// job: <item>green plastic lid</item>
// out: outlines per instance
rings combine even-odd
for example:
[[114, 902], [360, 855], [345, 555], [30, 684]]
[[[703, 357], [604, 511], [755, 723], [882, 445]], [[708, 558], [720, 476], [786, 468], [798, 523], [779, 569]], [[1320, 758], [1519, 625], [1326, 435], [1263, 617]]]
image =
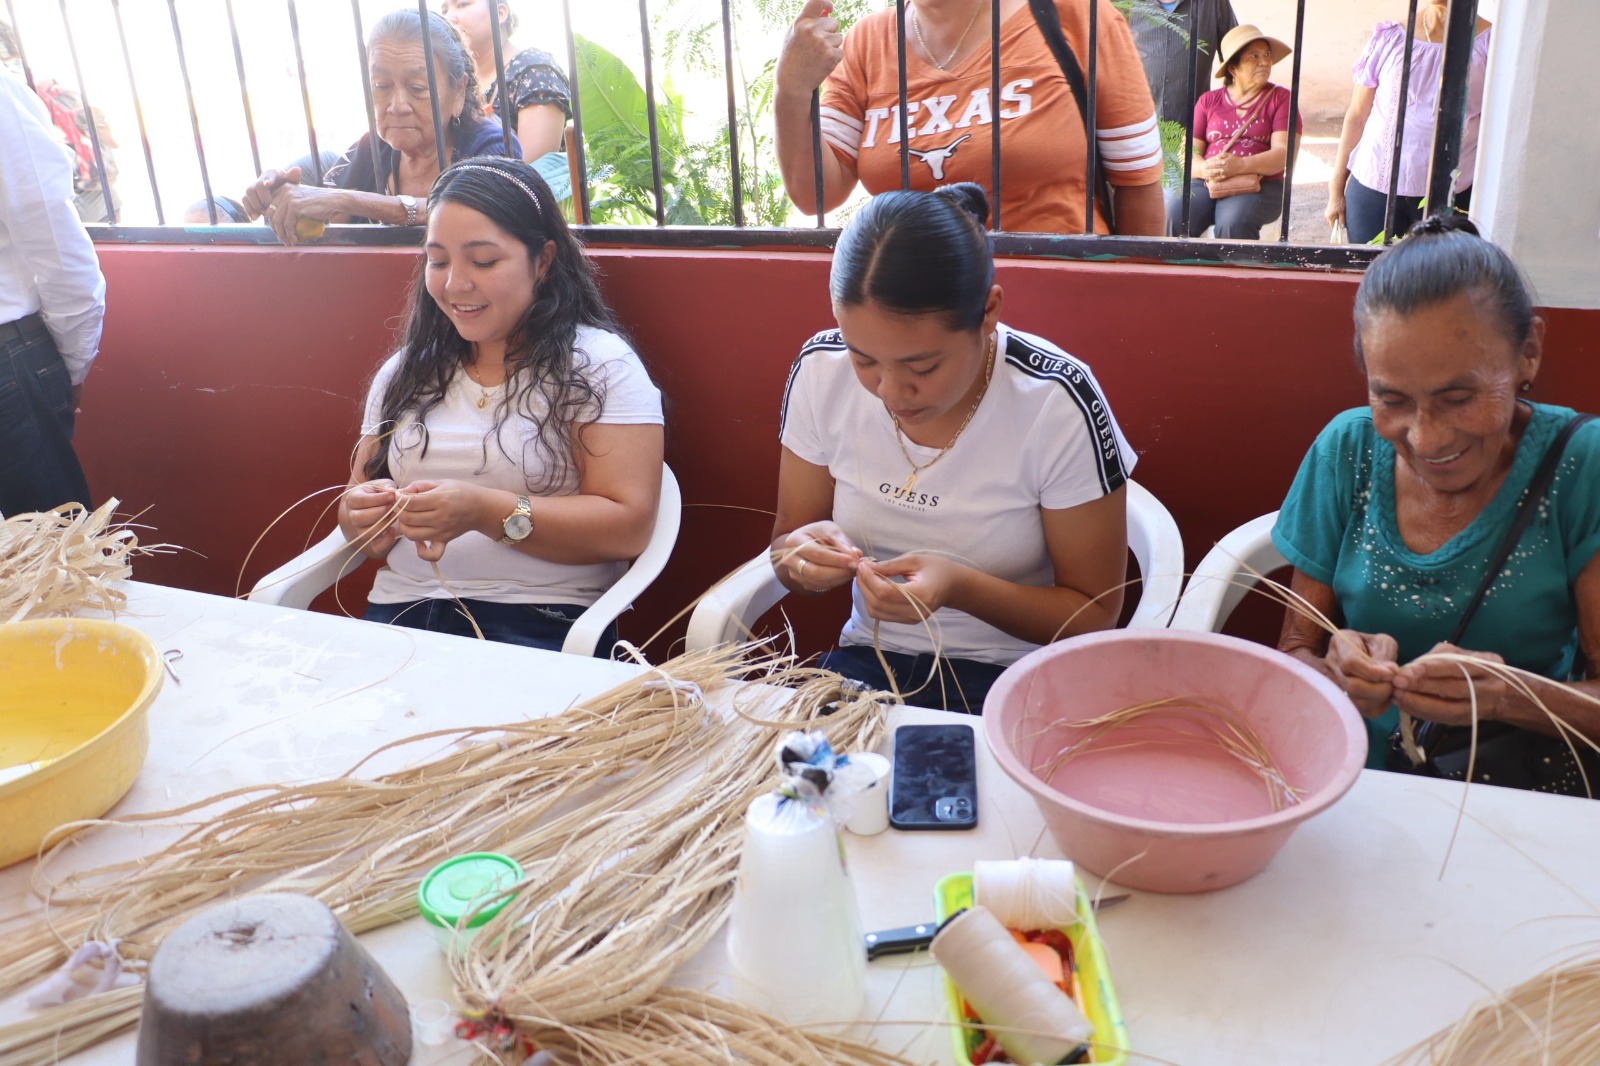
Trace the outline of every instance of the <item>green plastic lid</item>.
[[[418, 890], [418, 903], [421, 914], [431, 923], [447, 929], [456, 929], [462, 916], [473, 912], [476, 907], [497, 893], [521, 881], [525, 875], [519, 864], [508, 856], [497, 853], [469, 853], [448, 860], [432, 869], [424, 878]], [[485, 924], [503, 908], [509, 896], [489, 903], [474, 914], [466, 928], [476, 928]]]

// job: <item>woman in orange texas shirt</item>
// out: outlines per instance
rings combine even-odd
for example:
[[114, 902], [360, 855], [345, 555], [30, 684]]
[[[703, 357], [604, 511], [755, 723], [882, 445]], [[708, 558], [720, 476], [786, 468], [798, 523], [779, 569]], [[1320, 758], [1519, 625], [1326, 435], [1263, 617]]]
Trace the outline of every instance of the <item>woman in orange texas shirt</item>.
[[[1011, 231], [1084, 233], [1086, 130], [1065, 76], [1026, 0], [911, 0], [907, 12], [907, 128], [911, 188], [926, 191], [951, 182], [974, 181], [992, 194], [992, 122], [999, 113], [1003, 157], [999, 224]], [[816, 209], [810, 101], [812, 91], [821, 86], [825, 210], [842, 205], [859, 181], [871, 193], [901, 188], [898, 65], [894, 9], [875, 12], [841, 35], [828, 0], [808, 0], [789, 33], [778, 63], [775, 114], [779, 162], [790, 199], [808, 213]], [[1115, 233], [1152, 235], [1163, 232], [1161, 147], [1153, 103], [1127, 22], [1108, 0], [1098, 2], [1096, 140], [1114, 199]], [[1065, 37], [1083, 69], [1088, 70], [1089, 0], [1055, 0]], [[1001, 82], [998, 108], [992, 100], [990, 2], [999, 3]], [[1094, 231], [1113, 232], [1097, 206]]]

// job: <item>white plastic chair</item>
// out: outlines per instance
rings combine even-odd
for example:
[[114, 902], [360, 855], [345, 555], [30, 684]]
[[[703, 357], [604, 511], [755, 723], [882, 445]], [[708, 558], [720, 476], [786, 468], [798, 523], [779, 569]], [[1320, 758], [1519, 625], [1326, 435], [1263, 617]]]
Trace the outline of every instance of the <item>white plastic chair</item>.
[[1235, 608], [1263, 576], [1290, 564], [1272, 543], [1271, 532], [1278, 516], [1276, 511], [1245, 523], [1224, 536], [1204, 558], [1191, 575], [1171, 622], [1171, 629], [1218, 632]]
[[[574, 621], [561, 649], [564, 653], [593, 656], [602, 633], [661, 573], [674, 547], [681, 524], [681, 491], [671, 468], [663, 465], [661, 492], [655, 524], [646, 548], [615, 583]], [[308, 609], [313, 599], [341, 578], [357, 569], [368, 557], [353, 548], [337, 528], [319, 543], [261, 579], [248, 596], [251, 601], [301, 609]]]
[[[1184, 555], [1180, 532], [1170, 513], [1147, 489], [1131, 480], [1127, 482], [1127, 525], [1129, 546], [1137, 559], [1142, 580], [1135, 588], [1139, 593], [1138, 603], [1127, 628], [1164, 628], [1178, 603], [1183, 582]], [[692, 614], [687, 631], [686, 650], [693, 652], [749, 638], [756, 621], [789, 592], [779, 581], [767, 551], [750, 560], [704, 596]]]

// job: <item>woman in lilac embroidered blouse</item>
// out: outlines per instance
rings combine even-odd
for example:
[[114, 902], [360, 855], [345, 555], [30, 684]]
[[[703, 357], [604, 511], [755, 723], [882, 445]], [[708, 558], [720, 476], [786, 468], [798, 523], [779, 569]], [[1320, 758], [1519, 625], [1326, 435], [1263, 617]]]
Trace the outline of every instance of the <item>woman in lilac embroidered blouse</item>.
[[[1342, 130], [1330, 184], [1326, 217], [1331, 225], [1345, 224], [1350, 243], [1369, 243], [1383, 230], [1392, 163], [1393, 145], [1405, 51], [1406, 27], [1399, 22], [1380, 22], [1353, 68], [1354, 89]], [[1395, 232], [1403, 234], [1424, 215], [1419, 201], [1426, 195], [1444, 50], [1448, 0], [1430, 0], [1418, 9], [1396, 199]], [[1491, 26], [1479, 18], [1471, 59], [1465, 127], [1455, 183], [1455, 205], [1464, 211], [1470, 202]]]

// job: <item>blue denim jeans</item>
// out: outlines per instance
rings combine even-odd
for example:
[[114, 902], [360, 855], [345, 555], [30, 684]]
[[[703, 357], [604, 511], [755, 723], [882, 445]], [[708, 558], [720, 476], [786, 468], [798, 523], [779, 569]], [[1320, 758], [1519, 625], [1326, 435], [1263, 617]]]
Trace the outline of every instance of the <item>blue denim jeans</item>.
[[47, 510], [67, 502], [92, 506], [86, 478], [72, 445], [74, 415], [69, 373], [50, 335], [37, 314], [0, 326], [0, 514], [8, 515]]
[[[1384, 228], [1387, 205], [1387, 195], [1364, 185], [1352, 176], [1347, 181], [1345, 190], [1347, 239], [1352, 244], [1369, 244]], [[1394, 228], [1397, 237], [1404, 237], [1411, 227], [1422, 219], [1421, 197], [1415, 196], [1396, 196]], [[1465, 211], [1471, 204], [1471, 187], [1457, 192], [1454, 205]]]
[[[559, 652], [572, 624], [587, 608], [578, 605], [564, 604], [500, 603], [465, 598], [459, 604], [464, 604], [487, 640]], [[472, 625], [455, 599], [435, 598], [405, 603], [369, 603], [363, 617], [367, 620], [434, 632], [476, 638]], [[616, 640], [615, 624], [605, 630], [596, 650], [601, 656], [608, 655]]]
[[[900, 691], [912, 705], [962, 713], [981, 714], [986, 694], [1006, 667], [974, 660], [938, 657], [938, 674], [930, 678], [936, 660], [932, 654], [909, 654], [885, 651], [883, 655], [894, 675]], [[880, 691], [890, 691], [892, 687], [872, 647], [848, 645], [822, 655], [819, 665]]]
[[[1260, 192], [1239, 194], [1218, 200], [1211, 199], [1205, 181], [1192, 181], [1188, 236], [1197, 237], [1209, 226], [1213, 226], [1216, 239], [1259, 240], [1262, 228], [1281, 214], [1282, 181], [1264, 180]], [[1164, 192], [1167, 221], [1167, 237], [1182, 237], [1182, 203], [1181, 188], [1172, 188]]]

